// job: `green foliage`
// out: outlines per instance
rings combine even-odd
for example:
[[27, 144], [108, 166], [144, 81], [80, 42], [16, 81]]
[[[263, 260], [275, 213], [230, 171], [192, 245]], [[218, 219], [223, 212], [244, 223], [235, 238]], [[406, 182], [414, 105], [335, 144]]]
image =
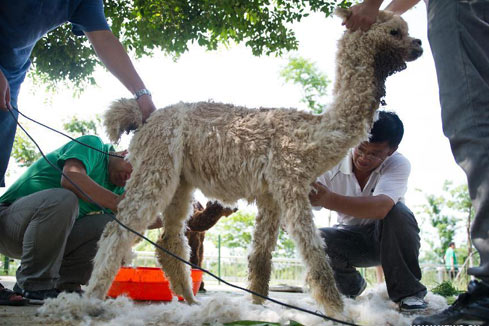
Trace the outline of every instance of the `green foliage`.
[[[348, 7], [352, 2], [345, 0], [273, 0], [136, 0], [130, 1], [104, 0], [105, 13], [114, 34], [120, 39], [124, 46], [138, 57], [151, 54], [157, 48], [176, 58], [188, 50], [188, 44], [195, 43], [209, 50], [216, 50], [220, 44], [226, 46], [232, 43], [243, 43], [250, 48], [254, 55], [273, 54], [280, 55], [285, 51], [297, 49], [298, 43], [291, 26], [308, 16], [310, 12], [322, 12], [327, 18], [337, 6]], [[51, 87], [55, 88], [57, 82], [69, 80], [79, 88], [95, 82], [91, 76], [98, 62], [94, 52], [85, 38], [77, 37], [71, 33], [71, 26], [65, 24], [50, 33], [37, 44], [32, 54], [32, 59], [37, 77], [43, 81], [51, 83]]]
[[[154, 246], [150, 243], [147, 241], [143, 239], [141, 239], [135, 246], [133, 249], [135, 251], [144, 251], [151, 252], [156, 250]], [[160, 229], [154, 229], [152, 230], [148, 230], [145, 232], [145, 236], [152, 241], [155, 242], [158, 240], [160, 233]]]
[[[216, 247], [218, 244], [218, 235], [221, 234], [221, 246], [229, 248], [235, 248], [246, 249], [251, 245], [253, 232], [255, 221], [255, 214], [239, 211], [222, 220], [206, 234]], [[295, 257], [295, 246], [293, 242], [282, 229], [280, 231], [276, 249], [273, 256], [290, 257]]]
[[[451, 182], [445, 181], [442, 194], [437, 196], [432, 194], [425, 195], [428, 203], [422, 206], [422, 212], [429, 217], [431, 225], [436, 228], [441, 245], [437, 248], [432, 240], [427, 240], [432, 246], [434, 250], [430, 257], [441, 263], [448, 245], [453, 240], [456, 231], [467, 216], [473, 216], [472, 204], [468, 192], [467, 185], [454, 186]], [[457, 248], [457, 254], [461, 264], [467, 256], [467, 248]], [[460, 252], [461, 256], [458, 255]]]
[[91, 135], [98, 135], [97, 129], [97, 125], [100, 125], [101, 121], [100, 117], [96, 116], [95, 120], [81, 120], [74, 116], [73, 116], [70, 121], [63, 123], [63, 129], [70, 133], [72, 136], [77, 137], [90, 134]]
[[305, 103], [312, 112], [319, 114], [323, 112], [325, 105], [321, 103], [321, 99], [325, 97], [327, 93], [327, 87], [330, 82], [325, 74], [321, 73], [314, 63], [311, 62], [306, 59], [299, 57], [289, 59], [287, 66], [283, 68], [280, 74], [284, 78], [286, 82], [291, 82], [299, 85], [302, 87], [303, 95], [301, 102]]
[[450, 281], [445, 281], [440, 284], [431, 290], [434, 294], [436, 294], [440, 295], [444, 297], [448, 297], [452, 296], [457, 295], [460, 293], [453, 285]]
[[31, 55], [31, 60], [34, 68], [30, 74], [30, 77], [39, 84], [46, 84], [49, 91], [55, 91], [59, 83], [69, 81], [73, 84], [75, 90], [80, 90], [89, 85], [94, 85], [95, 81], [92, 75], [99, 62], [86, 37], [76, 37], [71, 31], [71, 25], [65, 24], [49, 33], [37, 43]]
[[[233, 322], [225, 323], [222, 325], [229, 326], [279, 326], [283, 324], [279, 323], [269, 322], [244, 320], [245, 321], [237, 321]], [[290, 322], [287, 326], [303, 326], [303, 325], [293, 320], [290, 320]]]
[[12, 150], [11, 155], [15, 160], [20, 167], [29, 167], [42, 156], [38, 151], [37, 148], [32, 141], [27, 137], [23, 131], [21, 131], [16, 133]]

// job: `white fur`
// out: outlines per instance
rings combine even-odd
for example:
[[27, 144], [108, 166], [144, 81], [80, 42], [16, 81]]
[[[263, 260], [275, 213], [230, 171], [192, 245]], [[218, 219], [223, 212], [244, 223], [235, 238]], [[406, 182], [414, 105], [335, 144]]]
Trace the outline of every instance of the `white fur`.
[[[216, 292], [202, 298], [199, 305], [185, 305], [176, 301], [163, 304], [136, 304], [124, 297], [102, 301], [97, 299], [80, 298], [75, 294], [63, 294], [57, 299], [47, 301], [39, 310], [43, 322], [55, 322], [64, 321], [63, 325], [145, 326], [150, 325], [181, 326], [191, 326], [208, 324], [214, 325], [241, 320], [258, 320], [272, 322], [278, 322], [287, 325], [289, 320], [294, 320], [304, 325], [311, 326], [331, 326], [335, 324], [312, 315], [277, 305], [269, 302], [261, 306], [255, 305], [245, 296], [241, 294]], [[381, 285], [369, 290], [355, 300], [345, 298], [345, 320], [367, 326], [393, 325], [398, 326], [408, 326], [417, 315], [408, 315], [400, 313], [397, 306], [388, 297], [385, 285]], [[292, 294], [290, 299], [282, 300], [289, 304], [295, 305], [317, 312], [318, 306], [304, 294]], [[429, 312], [439, 311], [447, 307], [445, 299], [440, 296], [429, 293], [426, 297]]]

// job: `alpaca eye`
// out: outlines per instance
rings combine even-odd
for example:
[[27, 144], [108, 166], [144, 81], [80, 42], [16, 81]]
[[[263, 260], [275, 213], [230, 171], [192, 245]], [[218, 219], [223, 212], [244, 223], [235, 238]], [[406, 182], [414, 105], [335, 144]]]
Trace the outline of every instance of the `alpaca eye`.
[[399, 30], [395, 29], [396, 30], [392, 30], [391, 29], [390, 34], [394, 36], [399, 36], [400, 34]]

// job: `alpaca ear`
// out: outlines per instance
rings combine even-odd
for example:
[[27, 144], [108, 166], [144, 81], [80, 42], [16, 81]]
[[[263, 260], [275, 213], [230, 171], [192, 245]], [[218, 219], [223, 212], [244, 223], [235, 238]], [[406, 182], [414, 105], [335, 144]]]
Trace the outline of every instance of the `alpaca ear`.
[[351, 15], [351, 11], [350, 9], [338, 7], [338, 8], [335, 9], [334, 14], [339, 17], [345, 20]]
[[386, 11], [380, 10], [377, 18], [377, 22], [378, 22], [382, 23], [387, 21], [391, 19], [394, 15], [392, 12], [388, 11]]

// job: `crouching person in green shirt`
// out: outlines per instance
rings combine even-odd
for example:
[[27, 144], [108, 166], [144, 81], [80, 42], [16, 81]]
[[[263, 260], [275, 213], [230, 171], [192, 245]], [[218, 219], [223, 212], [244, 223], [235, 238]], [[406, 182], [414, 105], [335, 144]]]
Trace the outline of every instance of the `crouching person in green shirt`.
[[[105, 226], [112, 218], [101, 211], [99, 207], [92, 203], [62, 175], [42, 157], [30, 167], [0, 198], [0, 253], [13, 258], [20, 259], [21, 263], [16, 273], [17, 281], [13, 290], [22, 295], [33, 303], [41, 303], [47, 298], [56, 297], [60, 291], [81, 291], [80, 285], [87, 283], [92, 270], [92, 260], [96, 253], [98, 240]], [[78, 185], [80, 189], [106, 209], [115, 212], [123, 193], [125, 184], [132, 172], [132, 166], [124, 159], [104, 154], [73, 141], [48, 154], [47, 158], [64, 172], [64, 174]], [[81, 136], [79, 141], [105, 152], [114, 152], [113, 145], [105, 144], [97, 136]], [[117, 152], [124, 157], [126, 152]]]

